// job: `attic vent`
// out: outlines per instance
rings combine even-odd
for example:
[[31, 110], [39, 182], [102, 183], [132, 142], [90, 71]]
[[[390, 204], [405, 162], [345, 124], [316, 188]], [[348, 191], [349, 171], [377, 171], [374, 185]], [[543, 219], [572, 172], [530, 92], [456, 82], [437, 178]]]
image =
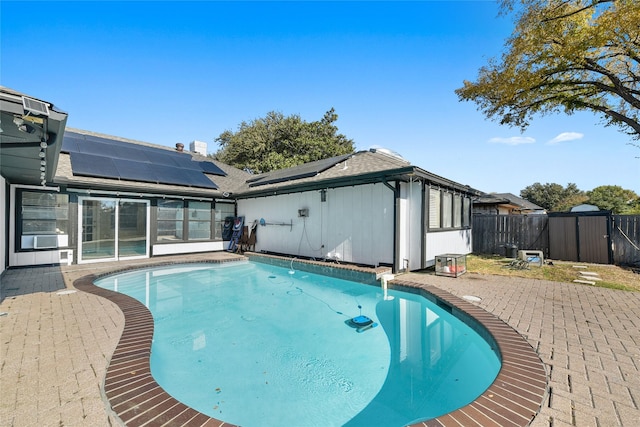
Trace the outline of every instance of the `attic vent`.
[[34, 249], [57, 248], [58, 246], [58, 240], [57, 235], [38, 235], [34, 237]]
[[44, 102], [23, 96], [22, 99], [24, 108], [26, 111], [34, 113], [38, 115], [42, 115], [49, 116], [49, 110], [48, 105]]

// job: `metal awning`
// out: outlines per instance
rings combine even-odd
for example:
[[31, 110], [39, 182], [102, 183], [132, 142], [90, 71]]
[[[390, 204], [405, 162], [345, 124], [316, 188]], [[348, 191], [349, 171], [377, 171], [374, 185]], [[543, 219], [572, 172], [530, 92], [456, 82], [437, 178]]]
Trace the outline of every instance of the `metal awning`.
[[9, 183], [35, 185], [45, 185], [52, 182], [55, 175], [60, 149], [68, 115], [55, 109], [53, 104], [30, 97], [5, 87], [0, 86], [0, 173]]

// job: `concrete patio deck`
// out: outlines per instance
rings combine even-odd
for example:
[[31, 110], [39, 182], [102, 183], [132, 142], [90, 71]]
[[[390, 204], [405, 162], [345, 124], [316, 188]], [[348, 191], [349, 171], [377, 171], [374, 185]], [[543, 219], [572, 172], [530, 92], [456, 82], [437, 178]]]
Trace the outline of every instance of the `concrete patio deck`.
[[[543, 360], [550, 376], [548, 399], [531, 425], [537, 427], [580, 426], [640, 426], [640, 294], [581, 285], [517, 278], [468, 274], [457, 278], [411, 273], [401, 276], [402, 280], [433, 285], [460, 297], [470, 295], [482, 298], [476, 304], [504, 321], [526, 338]], [[75, 292], [72, 284], [78, 277], [114, 270], [123, 264], [101, 263], [97, 264], [10, 269], [2, 276], [0, 312], [5, 313], [0, 319], [0, 426], [97, 426], [120, 425], [120, 421], [107, 410], [102, 386], [108, 364], [124, 326], [124, 317], [116, 305], [104, 299], [84, 292]], [[152, 264], [175, 260], [194, 261], [233, 254], [214, 254], [146, 259], [127, 263]]]

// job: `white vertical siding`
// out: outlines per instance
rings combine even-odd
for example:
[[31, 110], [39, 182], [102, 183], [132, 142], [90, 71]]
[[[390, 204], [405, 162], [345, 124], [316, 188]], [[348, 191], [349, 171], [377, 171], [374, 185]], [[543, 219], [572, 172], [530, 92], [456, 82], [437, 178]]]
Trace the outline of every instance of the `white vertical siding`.
[[425, 257], [427, 267], [434, 265], [436, 256], [449, 253], [460, 254], [468, 254], [472, 253], [472, 236], [471, 229], [462, 229], [464, 230], [441, 231], [427, 233]]
[[[247, 199], [238, 201], [238, 214], [245, 217], [246, 224], [263, 218], [268, 225], [258, 227], [256, 251], [262, 250], [317, 258], [334, 257], [338, 254], [340, 260], [370, 265], [393, 262], [394, 206], [393, 192], [381, 183], [350, 187], [327, 189], [326, 202], [321, 202], [321, 191], [310, 191], [299, 193]], [[309, 209], [309, 216], [305, 218], [298, 217], [298, 209]]]
[[416, 270], [421, 268], [422, 244], [421, 233], [422, 235], [422, 209], [423, 205], [422, 196], [422, 184], [418, 180], [417, 182], [403, 183], [400, 188], [400, 211], [399, 256], [399, 268], [402, 269]]

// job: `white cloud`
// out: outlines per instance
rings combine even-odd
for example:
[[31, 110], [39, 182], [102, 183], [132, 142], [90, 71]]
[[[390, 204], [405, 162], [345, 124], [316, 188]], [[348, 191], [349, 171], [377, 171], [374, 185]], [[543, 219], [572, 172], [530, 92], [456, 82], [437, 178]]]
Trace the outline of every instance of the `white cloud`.
[[555, 137], [546, 143], [551, 145], [561, 143], [559, 142], [563, 142], [570, 141], [580, 139], [584, 137], [584, 134], [577, 132], [562, 132]]
[[535, 143], [535, 139], [531, 137], [515, 136], [517, 137], [513, 137], [505, 138], [497, 137], [491, 138], [488, 142], [492, 143], [496, 143], [510, 145], [514, 145], [528, 144]]

